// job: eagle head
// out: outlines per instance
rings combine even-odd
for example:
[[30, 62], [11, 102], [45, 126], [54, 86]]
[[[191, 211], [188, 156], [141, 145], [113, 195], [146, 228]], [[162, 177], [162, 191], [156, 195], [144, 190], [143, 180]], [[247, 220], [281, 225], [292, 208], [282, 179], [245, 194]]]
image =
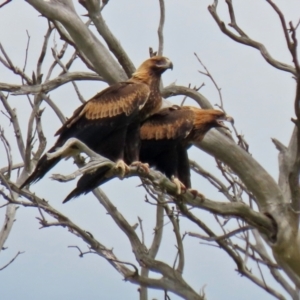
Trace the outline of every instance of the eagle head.
[[234, 124], [234, 119], [230, 116], [224, 113], [223, 111], [215, 110], [214, 111], [213, 109], [209, 111], [211, 111], [211, 115], [210, 115], [213, 127], [222, 127], [228, 130], [230, 129], [222, 122], [224, 121], [231, 122], [229, 123]]
[[161, 74], [168, 69], [173, 69], [173, 64], [169, 58], [162, 56], [153, 56], [153, 57], [149, 59], [146, 61], [149, 68], [150, 69], [156, 73], [159, 74]]
[[199, 108], [195, 109], [194, 110], [196, 114], [195, 117], [194, 125], [196, 129], [204, 128], [205, 130], [204, 131], [211, 129], [209, 128], [217, 127], [221, 127], [225, 128], [229, 130], [227, 126], [224, 125], [223, 121], [225, 121], [229, 122], [233, 124], [234, 123], [234, 119], [230, 116], [227, 115], [222, 111], [214, 109], [197, 109]]
[[166, 71], [168, 69], [173, 69], [173, 64], [169, 58], [162, 56], [153, 56], [143, 62], [133, 75], [133, 78], [139, 79], [143, 81], [147, 82], [151, 81], [151, 78], [156, 77], [160, 77], [162, 73]]

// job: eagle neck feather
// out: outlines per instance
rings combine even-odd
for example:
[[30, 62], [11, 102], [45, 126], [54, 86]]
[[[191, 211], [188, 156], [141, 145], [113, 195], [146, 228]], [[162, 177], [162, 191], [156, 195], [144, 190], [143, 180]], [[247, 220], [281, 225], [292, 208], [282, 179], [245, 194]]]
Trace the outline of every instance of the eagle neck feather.
[[151, 115], [155, 113], [160, 109], [162, 102], [161, 96], [160, 93], [160, 80], [161, 76], [158, 74], [150, 70], [140, 69], [135, 72], [130, 80], [132, 82], [142, 83], [146, 84], [150, 87], [150, 91], [151, 91], [147, 101], [142, 109], [141, 108], [140, 115], [140, 120], [144, 120]]
[[152, 86], [156, 84], [158, 85], [160, 80], [160, 75], [158, 75], [153, 72], [151, 72], [143, 70], [138, 70], [134, 73], [133, 73], [132, 77], [130, 80], [130, 81], [137, 82], [141, 82], [146, 84], [150, 86]]

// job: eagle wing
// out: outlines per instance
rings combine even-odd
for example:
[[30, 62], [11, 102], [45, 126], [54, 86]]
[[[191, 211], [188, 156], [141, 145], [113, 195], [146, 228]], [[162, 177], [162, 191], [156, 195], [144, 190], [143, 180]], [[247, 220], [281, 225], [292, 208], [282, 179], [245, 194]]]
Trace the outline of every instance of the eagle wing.
[[184, 109], [178, 106], [173, 106], [164, 109], [147, 119], [143, 124], [141, 128], [140, 133], [141, 140], [167, 140], [184, 139], [191, 131], [193, 128], [194, 111], [188, 109]]
[[[69, 138], [76, 137], [84, 143], [94, 151], [112, 160], [122, 158], [124, 145], [126, 137], [127, 126], [135, 117], [146, 102], [150, 94], [150, 90], [147, 84], [131, 82], [121, 82], [105, 89], [75, 110], [73, 115], [56, 133], [59, 137], [54, 146], [48, 152], [54, 152], [57, 147], [61, 147]], [[49, 160], [48, 161], [46, 153], [39, 161], [34, 171], [21, 186], [21, 188], [28, 184], [39, 180], [53, 167], [58, 163], [61, 157]]]
[[150, 166], [154, 166], [158, 170], [162, 172], [169, 178], [176, 177], [188, 188], [191, 186], [190, 179], [190, 173], [188, 156], [186, 147], [183, 143], [184, 139], [188, 136], [193, 129], [194, 123], [194, 111], [188, 107], [183, 107], [174, 106], [164, 109], [147, 119], [142, 126], [140, 131], [141, 143], [140, 158], [142, 162], [147, 162]]
[[99, 93], [75, 110], [73, 116], [57, 131], [55, 135], [60, 135], [78, 121], [79, 119], [84, 118], [88, 121], [94, 121], [114, 117], [123, 114], [129, 117], [134, 112], [141, 109], [145, 104], [150, 93], [150, 87], [143, 83], [129, 82], [120, 82], [105, 89]]

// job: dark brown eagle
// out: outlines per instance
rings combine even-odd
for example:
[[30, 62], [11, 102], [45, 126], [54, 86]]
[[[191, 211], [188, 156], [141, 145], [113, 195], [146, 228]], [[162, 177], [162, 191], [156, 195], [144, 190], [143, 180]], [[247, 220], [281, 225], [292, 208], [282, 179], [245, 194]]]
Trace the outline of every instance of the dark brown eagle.
[[233, 122], [233, 119], [220, 110], [210, 109], [201, 109], [189, 106], [174, 106], [164, 109], [147, 119], [142, 126], [140, 132], [141, 142], [140, 155], [140, 159], [143, 163], [147, 163], [158, 170], [165, 174], [168, 178], [172, 179], [177, 186], [179, 193], [181, 188], [191, 188], [190, 172], [190, 168], [187, 150], [191, 145], [202, 140], [207, 132], [214, 127], [223, 127], [227, 128], [222, 121], [228, 121]]
[[[168, 58], [160, 56], [155, 56], [144, 61], [128, 81], [117, 83], [105, 89], [99, 93], [75, 110], [72, 117], [57, 131], [58, 139], [54, 146], [48, 152], [54, 152], [57, 148], [62, 146], [69, 138], [74, 137], [81, 141], [94, 151], [103, 156], [117, 163], [117, 167], [124, 170], [127, 166], [124, 162], [124, 150], [129, 158], [128, 163], [139, 160], [139, 148], [140, 140], [139, 133], [141, 121], [159, 110], [161, 106], [162, 101], [159, 89], [161, 74], [168, 69], [173, 67], [172, 63]], [[57, 157], [52, 159], [48, 159], [45, 153], [38, 162], [34, 171], [21, 186], [21, 188], [31, 183], [39, 180], [53, 167], [59, 162], [62, 157]], [[71, 153], [66, 153], [66, 156], [74, 155], [74, 151]], [[106, 172], [108, 168], [103, 168], [102, 171]]]
[[[234, 120], [221, 111], [212, 109], [203, 109], [187, 106], [180, 107], [174, 106], [163, 109], [146, 120], [141, 127], [140, 132], [141, 144], [139, 157], [142, 163], [147, 163], [163, 173], [168, 177], [173, 180], [180, 192], [181, 188], [191, 188], [190, 175], [190, 168], [187, 150], [193, 143], [201, 141], [209, 130], [214, 127], [226, 127], [222, 122], [223, 120], [232, 122]], [[85, 174], [78, 180], [76, 188], [65, 198], [64, 203], [75, 197], [86, 194], [98, 186], [109, 180], [105, 177], [105, 173], [96, 171], [95, 173], [89, 173]], [[127, 157], [125, 159], [127, 163]]]

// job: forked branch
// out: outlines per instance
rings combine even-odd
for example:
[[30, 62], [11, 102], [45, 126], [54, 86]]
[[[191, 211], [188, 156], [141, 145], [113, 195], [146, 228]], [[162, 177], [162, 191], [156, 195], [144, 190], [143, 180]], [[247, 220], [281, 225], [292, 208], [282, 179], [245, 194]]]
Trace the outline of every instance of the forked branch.
[[236, 30], [238, 34], [236, 34], [227, 28], [224, 22], [222, 21], [217, 13], [217, 6], [214, 4], [208, 6], [208, 9], [214, 19], [222, 32], [226, 35], [232, 39], [237, 42], [254, 48], [260, 51], [261, 54], [266, 61], [274, 67], [283, 71], [288, 72], [296, 76], [296, 72], [295, 68], [290, 65], [284, 63], [277, 60], [272, 57], [263, 44], [252, 39], [245, 34], [237, 25], [233, 7], [231, 0], [225, 0], [229, 8], [229, 12], [231, 20], [230, 26]]

